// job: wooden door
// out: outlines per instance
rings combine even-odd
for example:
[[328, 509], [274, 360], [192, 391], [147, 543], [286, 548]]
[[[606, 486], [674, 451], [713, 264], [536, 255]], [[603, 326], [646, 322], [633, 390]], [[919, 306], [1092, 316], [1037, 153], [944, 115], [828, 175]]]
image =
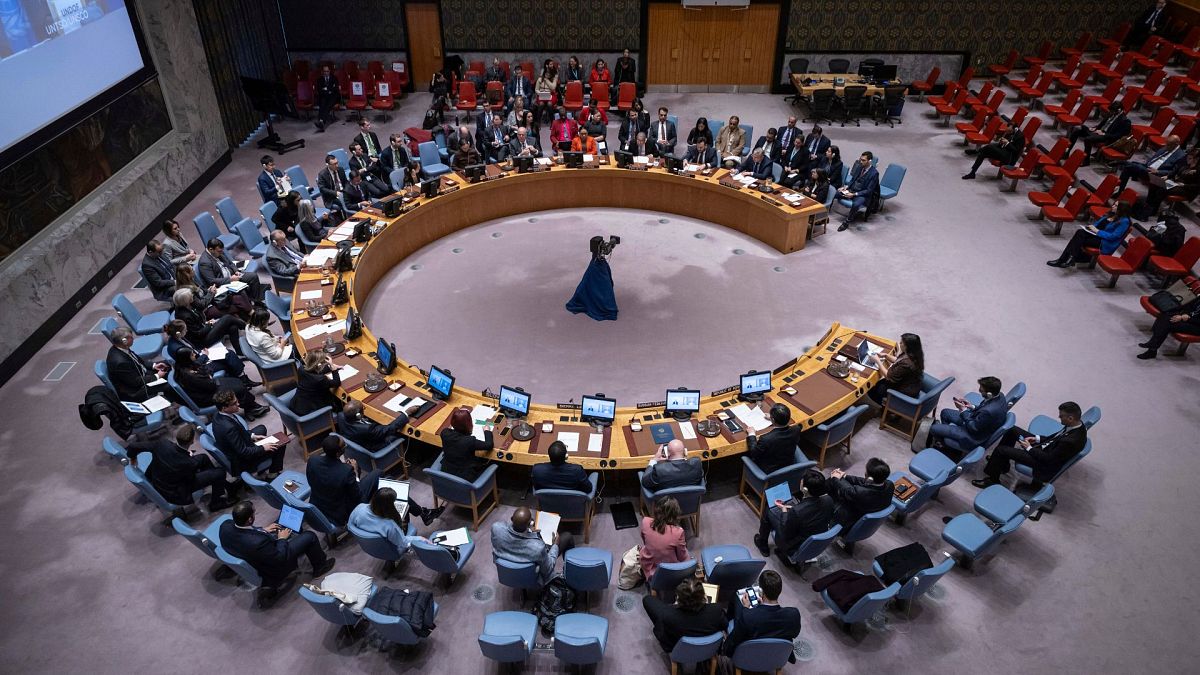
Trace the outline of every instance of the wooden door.
[[751, 87], [770, 87], [779, 27], [780, 5], [755, 3], [744, 9], [717, 7], [688, 9], [679, 4], [652, 3], [649, 7], [647, 61], [647, 84], [652, 85], [739, 85]]
[[410, 68], [415, 91], [424, 91], [428, 86], [434, 72], [441, 69], [443, 59], [441, 30], [438, 3], [405, 3], [405, 12], [408, 31], [408, 49], [411, 61]]

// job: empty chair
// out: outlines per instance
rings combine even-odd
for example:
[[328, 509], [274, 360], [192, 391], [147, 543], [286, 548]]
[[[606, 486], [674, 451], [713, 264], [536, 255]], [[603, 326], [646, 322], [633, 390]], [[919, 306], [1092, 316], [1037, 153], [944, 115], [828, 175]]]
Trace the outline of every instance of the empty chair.
[[828, 72], [832, 74], [845, 74], [849, 72], [850, 60], [843, 58], [832, 58], [828, 63]]
[[583, 540], [586, 544], [589, 540], [590, 526], [595, 504], [594, 498], [597, 489], [598, 473], [592, 472], [588, 477], [592, 488], [587, 492], [575, 490], [543, 489], [534, 491], [535, 509], [559, 514], [562, 521], [581, 522], [583, 531]]
[[231, 249], [238, 244], [240, 240], [237, 234], [231, 232], [222, 234], [219, 230], [215, 220], [209, 211], [204, 211], [193, 218], [193, 222], [201, 239], [205, 244], [213, 238], [219, 239], [226, 249]]
[[896, 597], [900, 589], [900, 584], [896, 582], [881, 590], [864, 595], [850, 607], [848, 611], [843, 611], [829, 595], [827, 590], [821, 591], [821, 596], [825, 603], [833, 612], [841, 624], [844, 631], [849, 632], [854, 624], [865, 622], [877, 612], [881, 611], [889, 601]]
[[576, 613], [567, 613], [557, 617], [554, 630], [554, 653], [559, 660], [572, 665], [588, 665], [597, 663], [603, 658], [608, 636], [608, 622], [605, 618], [588, 614]]
[[172, 519], [171, 523], [174, 530], [207, 556], [215, 560], [220, 561], [216, 553], [219, 529], [224, 522], [233, 518], [230, 514], [224, 514], [216, 519], [202, 530], [193, 529], [183, 520], [177, 517]]
[[740, 675], [743, 671], [776, 673], [777, 675], [788, 662], [793, 650], [793, 643], [789, 640], [778, 638], [758, 638], [743, 642], [737, 646], [731, 658], [736, 671]]
[[820, 121], [832, 122], [830, 115], [832, 111], [834, 101], [836, 94], [833, 88], [823, 88], [813, 91], [809, 105], [809, 115], [803, 121], [822, 122]]
[[252, 257], [259, 258], [265, 255], [268, 245], [266, 237], [262, 233], [257, 222], [248, 218], [240, 221], [234, 228], [244, 247]]
[[652, 595], [663, 597], [666, 602], [674, 597], [674, 591], [680, 582], [694, 575], [698, 564], [695, 558], [688, 561], [658, 564], [655, 573], [651, 576], [647, 585]]
[[[716, 657], [725, 636], [723, 632], [717, 632], [706, 636], [696, 637], [685, 636], [680, 639], [670, 654], [671, 668], [672, 675], [676, 675], [678, 671], [677, 665], [691, 665], [712, 660]], [[716, 664], [714, 660], [711, 672], [715, 670]]]
[[1096, 259], [1096, 265], [1111, 275], [1107, 288], [1113, 288], [1121, 276], [1132, 274], [1142, 267], [1148, 257], [1153, 247], [1153, 243], [1146, 237], [1139, 236], [1130, 239], [1121, 255], [1099, 255]]
[[885, 208], [887, 201], [897, 196], [907, 170], [903, 165], [893, 164], [889, 164], [886, 168], [884, 173], [880, 181], [880, 187], [881, 211]]
[[302, 473], [290, 470], [285, 470], [271, 482], [262, 481], [245, 471], [240, 474], [241, 480], [258, 496], [267, 504], [274, 509], [280, 509], [288, 502], [283, 493], [286, 489], [283, 485], [289, 481], [297, 484], [297, 488], [292, 494], [299, 499], [306, 499], [311, 492], [307, 484], [307, 477]]
[[845, 545], [846, 553], [852, 555], [857, 542], [863, 541], [877, 532], [885, 520], [895, 512], [896, 508], [893, 503], [882, 510], [865, 514], [847, 530], [841, 539]]
[[927, 448], [922, 450], [909, 462], [909, 472], [926, 482], [944, 471], [948, 471], [949, 475], [943, 487], [953, 482], [969, 468], [973, 466], [983, 459], [985, 452], [984, 446], [977, 446], [956, 463], [939, 450], [934, 448]]
[[739, 487], [739, 496], [760, 518], [765, 507], [765, 494], [767, 489], [781, 483], [788, 483], [793, 494], [799, 491], [803, 474], [808, 469], [816, 466], [816, 462], [807, 459], [798, 447], [794, 452], [795, 462], [768, 474], [761, 469], [752, 459], [742, 456], [743, 469]]
[[301, 194], [302, 198], [313, 200], [317, 198], [320, 194], [319, 190], [310, 182], [300, 165], [294, 165], [286, 169], [285, 173], [292, 185], [293, 189]]
[[809, 561], [815, 559], [821, 555], [841, 532], [842, 528], [840, 524], [834, 524], [830, 529], [822, 533], [811, 535], [794, 551], [787, 553], [788, 560], [794, 565], [803, 566]]
[[940, 380], [926, 372], [923, 377], [920, 394], [915, 399], [893, 389], [887, 391], [879, 424], [881, 429], [887, 429], [902, 433], [911, 440], [915, 434], [922, 418], [933, 413], [936, 409], [942, 392], [954, 381], [953, 376]]
[[235, 228], [241, 221], [246, 219], [233, 201], [231, 197], [227, 196], [218, 200], [215, 204], [215, 206], [228, 232], [235, 232]]
[[301, 585], [298, 591], [299, 595], [315, 610], [317, 614], [332, 624], [339, 627], [338, 635], [352, 635], [353, 629], [364, 618], [353, 612], [350, 606], [335, 597], [314, 592], [305, 585]]
[[927, 77], [925, 81], [915, 81], [910, 84], [910, 88], [918, 94], [918, 101], [923, 100], [924, 96], [935, 87], [940, 76], [940, 67], [934, 66]]
[[[896, 601], [910, 602], [925, 594], [947, 573], [955, 566], [956, 562], [952, 557], [947, 556], [943, 562], [936, 566], [919, 571], [901, 586], [895, 597]], [[883, 571], [878, 562], [873, 562], [872, 570], [875, 576], [882, 578]]]
[[500, 663], [522, 663], [526, 661], [534, 648], [538, 622], [535, 614], [525, 612], [501, 611], [486, 615], [484, 627], [477, 641], [483, 654], [487, 658]]
[[270, 407], [278, 412], [284, 427], [300, 444], [306, 458], [320, 449], [320, 445], [326, 435], [333, 430], [332, 408], [327, 406], [304, 415], [296, 415], [288, 406], [294, 398], [297, 390], [293, 390], [278, 396], [267, 393], [264, 397]]
[[699, 556], [708, 582], [718, 585], [723, 589], [732, 588], [743, 588], [754, 584], [766, 563], [764, 560], [752, 558], [750, 551], [744, 546], [734, 544], [704, 547]]
[[444, 174], [450, 173], [450, 167], [443, 163], [439, 154], [436, 143], [429, 141], [418, 144], [418, 150], [422, 178], [435, 178]]
[[803, 432], [801, 439], [805, 442], [817, 448], [818, 452], [817, 469], [824, 469], [826, 452], [829, 448], [841, 445], [848, 456], [850, 449], [851, 440], [855, 430], [855, 425], [858, 417], [869, 408], [863, 404], [850, 407], [835, 419], [818, 425]]
[[943, 529], [942, 538], [961, 553], [961, 563], [964, 569], [970, 569], [975, 561], [993, 551], [1000, 542], [1015, 531], [1027, 518], [1023, 515], [1018, 515], [994, 529], [987, 523], [972, 513], [964, 513], [953, 518]]
[[613, 554], [607, 550], [589, 547], [575, 547], [565, 553], [563, 566], [565, 579], [568, 585], [575, 590], [584, 593], [605, 590], [609, 585], [613, 563]]
[[443, 502], [456, 506], [470, 509], [472, 513], [472, 530], [478, 530], [480, 524], [498, 504], [498, 490], [495, 477], [496, 465], [489, 465], [473, 483], [441, 470], [443, 456], [440, 454], [425, 474], [431, 478], [434, 500], [433, 508], [437, 508]]
[[473, 553], [475, 546], [475, 542], [468, 542], [458, 546], [458, 556], [457, 560], [448, 548], [419, 539], [413, 539], [412, 546], [420, 562], [428, 568], [436, 572], [448, 575], [451, 583], [466, 565]]
[[[954, 470], [953, 466], [944, 469], [930, 479], [919, 483], [917, 491], [906, 500], [902, 500], [895, 496], [892, 497], [892, 504], [895, 509], [897, 524], [904, 524], [908, 515], [916, 512], [936, 496], [939, 489], [945, 485]], [[888, 477], [893, 483], [902, 477], [911, 479], [902, 471], [895, 471]]]
[[148, 314], [142, 314], [130, 300], [122, 293], [117, 293], [112, 300], [112, 307], [132, 331], [138, 335], [144, 335], [161, 334], [163, 328], [171, 319], [171, 313], [165, 310], [156, 311]]
[[269, 311], [284, 325], [290, 324], [291, 313], [290, 311], [291, 299], [290, 295], [280, 295], [271, 290], [265, 291], [265, 303]]

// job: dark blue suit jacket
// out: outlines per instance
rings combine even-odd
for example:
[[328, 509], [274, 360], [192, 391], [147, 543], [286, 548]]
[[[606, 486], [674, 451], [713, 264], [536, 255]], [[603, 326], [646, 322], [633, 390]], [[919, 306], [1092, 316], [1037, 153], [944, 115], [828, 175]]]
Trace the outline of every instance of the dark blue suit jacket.
[[1003, 395], [997, 395], [983, 402], [977, 407], [964, 410], [960, 416], [961, 426], [977, 444], [986, 441], [988, 437], [1003, 425], [1007, 417], [1008, 408], [1007, 401]]
[[588, 493], [591, 489], [591, 485], [587, 478], [586, 472], [582, 466], [568, 462], [558, 466], [548, 462], [536, 464], [531, 471], [531, 480], [535, 490], [546, 489], [576, 490]]
[[773, 163], [770, 158], [764, 156], [761, 161], [755, 162], [753, 155], [749, 155], [744, 159], [739, 167], [739, 171], [748, 172], [758, 179], [770, 179], [772, 176], [772, 167]]
[[214, 416], [212, 423], [212, 431], [215, 442], [215, 446], [225, 454], [231, 465], [233, 475], [238, 476], [243, 471], [255, 472], [258, 463], [265, 457], [266, 452], [259, 446], [255, 445], [250, 430], [225, 413], [219, 413]]
[[864, 172], [862, 165], [856, 162], [854, 166], [851, 170], [849, 184], [846, 186], [849, 191], [858, 194], [863, 194], [868, 196], [879, 192], [879, 176], [878, 172], [874, 166], [868, 166]]
[[801, 616], [799, 610], [793, 607], [761, 604], [752, 608], [745, 608], [736, 596], [730, 601], [733, 628], [724, 642], [724, 653], [731, 656], [739, 644], [749, 640], [761, 638], [779, 638], [791, 640], [797, 636], [801, 629]]
[[263, 578], [265, 584], [274, 585], [290, 574], [295, 565], [295, 561], [289, 562], [287, 540], [282, 540], [258, 528], [239, 528], [231, 520], [223, 523], [219, 530], [220, 544], [228, 553], [249, 563]]
[[339, 459], [326, 457], [322, 452], [308, 459], [306, 470], [306, 476], [311, 489], [310, 501], [330, 520], [337, 525], [344, 525], [348, 520], [351, 512], [360, 502], [360, 494], [357, 480], [353, 468]]
[[[268, 202], [277, 201], [283, 197], [279, 192], [274, 181], [267, 175], [265, 169], [259, 172], [257, 180], [257, 185], [264, 202]], [[278, 178], [282, 178], [284, 175], [282, 171], [276, 168], [273, 174]]]

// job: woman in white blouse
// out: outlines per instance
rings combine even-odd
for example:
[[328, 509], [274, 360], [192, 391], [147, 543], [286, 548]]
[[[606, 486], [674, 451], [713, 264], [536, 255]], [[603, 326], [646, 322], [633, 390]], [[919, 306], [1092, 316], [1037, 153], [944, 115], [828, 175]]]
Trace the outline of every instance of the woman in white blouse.
[[268, 310], [258, 307], [251, 312], [251, 316], [245, 331], [246, 340], [255, 354], [264, 361], [269, 362], [284, 361], [292, 356], [292, 347], [288, 336], [274, 336], [269, 329], [271, 315]]

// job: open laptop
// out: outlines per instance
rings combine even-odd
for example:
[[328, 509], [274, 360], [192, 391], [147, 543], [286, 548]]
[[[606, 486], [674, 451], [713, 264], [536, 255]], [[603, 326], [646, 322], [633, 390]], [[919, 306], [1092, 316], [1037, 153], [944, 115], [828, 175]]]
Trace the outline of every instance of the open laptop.
[[768, 507], [773, 506], [777, 500], [785, 503], [791, 499], [792, 495], [790, 485], [785, 481], [768, 488], [765, 493], [765, 499]]
[[303, 512], [297, 508], [284, 504], [277, 519], [277, 524], [296, 533], [300, 533], [303, 522]]
[[384, 478], [380, 478], [378, 482], [377, 489], [388, 488], [392, 489], [397, 495], [395, 506], [399, 514], [402, 518], [407, 516], [407, 512], [409, 507], [409, 482]]
[[872, 367], [869, 361], [869, 356], [881, 353], [885, 350], [881, 346], [875, 345], [865, 339], [860, 342], [858, 349], [858, 359], [859, 363], [865, 366]]

